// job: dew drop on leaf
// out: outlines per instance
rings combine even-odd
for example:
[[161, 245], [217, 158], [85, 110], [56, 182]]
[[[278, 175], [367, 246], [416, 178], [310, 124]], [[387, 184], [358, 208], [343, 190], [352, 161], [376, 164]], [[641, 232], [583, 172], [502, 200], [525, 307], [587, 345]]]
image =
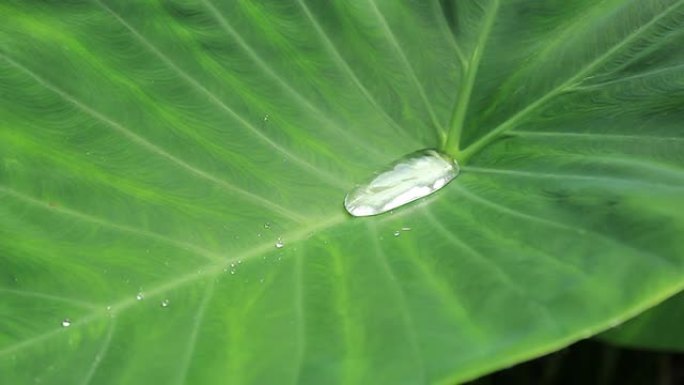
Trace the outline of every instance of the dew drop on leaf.
[[65, 318], [61, 323], [62, 328], [63, 327], [67, 327], [71, 326], [72, 322], [69, 318]]
[[394, 231], [393, 235], [396, 237], [398, 237], [400, 235], [400, 231], [396, 230], [398, 231]]
[[138, 292], [136, 295], [136, 300], [138, 301], [142, 301], [144, 298], [144, 294], [142, 292]]
[[458, 175], [459, 167], [454, 159], [433, 149], [425, 149], [408, 155], [391, 164], [387, 169], [379, 173], [367, 183], [358, 186], [351, 190], [345, 198], [344, 204], [347, 211], [353, 216], [369, 216], [384, 213], [431, 194], [442, 188]]
[[279, 249], [284, 247], [284, 243], [282, 239], [279, 237], [276, 242], [275, 245], [275, 247]]
[[170, 302], [168, 299], [165, 299], [161, 301], [161, 307], [166, 308], [169, 306]]

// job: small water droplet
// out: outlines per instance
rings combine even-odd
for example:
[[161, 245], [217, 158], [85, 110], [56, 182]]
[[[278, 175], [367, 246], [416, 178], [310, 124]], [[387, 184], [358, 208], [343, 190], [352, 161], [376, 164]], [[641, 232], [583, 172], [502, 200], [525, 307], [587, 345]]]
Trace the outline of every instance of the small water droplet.
[[400, 231], [396, 230], [398, 231], [394, 231], [393, 235], [396, 237], [398, 237], [400, 235]]
[[136, 300], [138, 301], [142, 301], [144, 298], [144, 293], [142, 292], [138, 292], [136, 295]]
[[112, 306], [111, 305], [107, 305], [109, 306], [106, 306], [106, 309], [109, 313], [112, 309]]
[[233, 269], [231, 269], [230, 272], [231, 275], [233, 275], [237, 272]]
[[393, 209], [429, 195], [442, 188], [457, 176], [460, 170], [457, 162], [447, 155], [432, 149], [426, 149], [408, 155], [391, 164], [386, 170], [379, 173], [368, 182], [355, 188], [348, 193], [344, 201], [345, 208], [353, 216], [369, 216], [388, 212], [392, 213]]
[[401, 230], [404, 231], [410, 231], [413, 230], [409, 227], [402, 227]]
[[170, 302], [169, 303], [169, 299], [165, 299], [161, 301], [161, 307], [166, 308], [168, 307]]
[[71, 326], [72, 322], [69, 318], [65, 318], [61, 323], [62, 328], [63, 327], [67, 327]]
[[267, 222], [263, 225], [264, 229], [271, 229], [271, 224]]
[[275, 245], [275, 247], [279, 249], [284, 247], [284, 243], [282, 239], [279, 237], [276, 242]]
[[264, 121], [268, 121], [269, 120], [269, 116], [270, 115], [266, 114], [263, 119]]

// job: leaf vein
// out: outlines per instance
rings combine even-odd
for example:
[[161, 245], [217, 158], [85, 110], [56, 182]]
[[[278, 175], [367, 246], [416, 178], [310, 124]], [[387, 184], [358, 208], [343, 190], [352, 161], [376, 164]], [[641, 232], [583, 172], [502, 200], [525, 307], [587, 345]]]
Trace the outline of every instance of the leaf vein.
[[194, 166], [166, 151], [150, 142], [119, 123], [114, 121], [62, 90], [58, 88], [29, 69], [24, 65], [4, 55], [0, 54], [0, 56], [12, 65], [32, 78], [41, 85], [55, 93], [66, 101], [92, 117], [100, 121], [128, 139], [133, 143], [143, 148], [159, 157], [169, 161], [197, 177], [210, 181], [226, 190], [234, 193], [255, 204], [266, 206], [296, 221], [300, 222], [304, 217], [300, 214], [287, 209], [267, 199], [240, 188], [224, 180]]
[[209, 98], [210, 101], [218, 107], [225, 111], [234, 119], [246, 128], [260, 140], [298, 165], [302, 168], [313, 174], [318, 176], [332, 186], [339, 187], [343, 187], [338, 178], [332, 177], [328, 172], [301, 158], [276, 142], [260, 131], [244, 117], [225, 103], [206, 87], [182, 69], [131, 25], [120, 15], [104, 4], [99, 0], [94, 0], [98, 5], [112, 15], [139, 41], [151, 52], [157, 56], [160, 60], [180, 76], [184, 80]]

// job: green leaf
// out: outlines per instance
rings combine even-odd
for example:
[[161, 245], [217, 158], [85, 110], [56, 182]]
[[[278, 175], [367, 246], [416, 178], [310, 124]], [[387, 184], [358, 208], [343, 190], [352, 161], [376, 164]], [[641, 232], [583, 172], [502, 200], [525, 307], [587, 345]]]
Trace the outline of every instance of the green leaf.
[[[42, 1], [10, 0], [0, 3], [0, 350], [2, 383], [99, 384], [406, 384], [459, 382], [557, 349], [627, 319], [684, 288], [684, 32], [684, 1], [347, 1]], [[445, 149], [464, 166], [456, 180], [429, 198], [376, 218], [350, 218], [342, 206], [347, 190], [401, 156], [430, 146]]]
[[680, 293], [670, 298], [662, 303], [619, 326], [599, 335], [599, 339], [621, 346], [633, 348], [675, 351], [684, 352], [684, 332], [681, 325], [684, 324], [684, 294]]

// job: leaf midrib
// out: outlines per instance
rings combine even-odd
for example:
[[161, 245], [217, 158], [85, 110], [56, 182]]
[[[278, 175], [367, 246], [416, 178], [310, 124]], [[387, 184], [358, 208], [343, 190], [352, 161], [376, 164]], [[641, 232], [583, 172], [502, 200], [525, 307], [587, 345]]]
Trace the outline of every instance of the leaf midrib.
[[[226, 267], [233, 263], [250, 261], [273, 250], [274, 246], [272, 242], [263, 242], [243, 251], [225, 252], [236, 256], [213, 261], [197, 269], [145, 291], [145, 295], [147, 299], [156, 297], [185, 285], [199, 281], [203, 279], [214, 278], [223, 272]], [[339, 213], [317, 223], [308, 225], [296, 231], [283, 235], [283, 239], [288, 240], [288, 247], [307, 239], [313, 234], [329, 230], [348, 222], [348, 216]], [[101, 304], [100, 310], [91, 312], [87, 314], [79, 320], [75, 320], [71, 327], [88, 324], [103, 317], [116, 315], [134, 306], [138, 301], [134, 296], [130, 296], [108, 305]], [[61, 332], [62, 328], [56, 329], [52, 331], [7, 347], [0, 349], [0, 356], [9, 355], [16, 351], [44, 340]]]
[[441, 144], [442, 149], [451, 155], [459, 162], [464, 161], [461, 156], [460, 141], [467, 112], [480, 63], [485, 46], [494, 24], [499, 7], [499, 0], [494, 0], [486, 11], [483, 23], [482, 29], [478, 35], [478, 39], [466, 67], [464, 68], [465, 76], [456, 96], [456, 100], [448, 128], [447, 138], [446, 142]]

